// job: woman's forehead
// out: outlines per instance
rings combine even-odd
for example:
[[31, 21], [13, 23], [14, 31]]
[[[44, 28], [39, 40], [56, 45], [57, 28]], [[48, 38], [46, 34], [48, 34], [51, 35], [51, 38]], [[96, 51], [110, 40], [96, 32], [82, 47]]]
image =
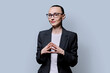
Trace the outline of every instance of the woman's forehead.
[[49, 13], [62, 13], [62, 12], [60, 7], [52, 7], [49, 9]]

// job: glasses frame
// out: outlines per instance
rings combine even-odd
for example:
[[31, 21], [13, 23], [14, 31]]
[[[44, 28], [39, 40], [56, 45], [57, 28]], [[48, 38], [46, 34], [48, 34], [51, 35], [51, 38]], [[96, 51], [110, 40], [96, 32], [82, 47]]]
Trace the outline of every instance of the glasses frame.
[[[60, 14], [63, 15], [63, 13], [55, 13], [51, 14], [50, 13], [45, 15], [49, 18], [49, 19], [52, 18], [53, 15], [54, 18], [58, 18]], [[50, 14], [51, 15], [51, 16], [48, 15]], [[56, 15], [55, 16], [55, 14], [56, 14]]]

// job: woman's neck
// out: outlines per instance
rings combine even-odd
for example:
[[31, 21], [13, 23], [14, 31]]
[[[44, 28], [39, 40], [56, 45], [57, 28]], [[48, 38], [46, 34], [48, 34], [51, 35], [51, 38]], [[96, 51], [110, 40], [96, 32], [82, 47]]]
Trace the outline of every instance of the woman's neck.
[[58, 34], [62, 32], [62, 26], [58, 26], [60, 27], [52, 27], [52, 33], [54, 34]]

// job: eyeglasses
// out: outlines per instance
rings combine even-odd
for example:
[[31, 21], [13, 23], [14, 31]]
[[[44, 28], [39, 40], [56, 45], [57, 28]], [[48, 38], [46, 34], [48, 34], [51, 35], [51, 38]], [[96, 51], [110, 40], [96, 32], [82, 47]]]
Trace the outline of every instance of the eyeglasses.
[[60, 14], [61, 15], [63, 14], [61, 13], [56, 13], [52, 14], [50, 13], [45, 15], [49, 18], [52, 18], [53, 15], [54, 18], [58, 18]]

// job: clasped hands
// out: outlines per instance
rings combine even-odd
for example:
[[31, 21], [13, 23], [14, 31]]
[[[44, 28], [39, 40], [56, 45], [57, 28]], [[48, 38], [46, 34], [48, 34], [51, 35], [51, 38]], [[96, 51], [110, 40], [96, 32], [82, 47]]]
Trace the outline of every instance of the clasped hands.
[[[55, 53], [64, 55], [64, 50], [62, 49], [58, 46], [51, 42], [45, 46], [41, 51], [41, 55], [47, 53]], [[55, 51], [50, 51], [53, 50]]]

